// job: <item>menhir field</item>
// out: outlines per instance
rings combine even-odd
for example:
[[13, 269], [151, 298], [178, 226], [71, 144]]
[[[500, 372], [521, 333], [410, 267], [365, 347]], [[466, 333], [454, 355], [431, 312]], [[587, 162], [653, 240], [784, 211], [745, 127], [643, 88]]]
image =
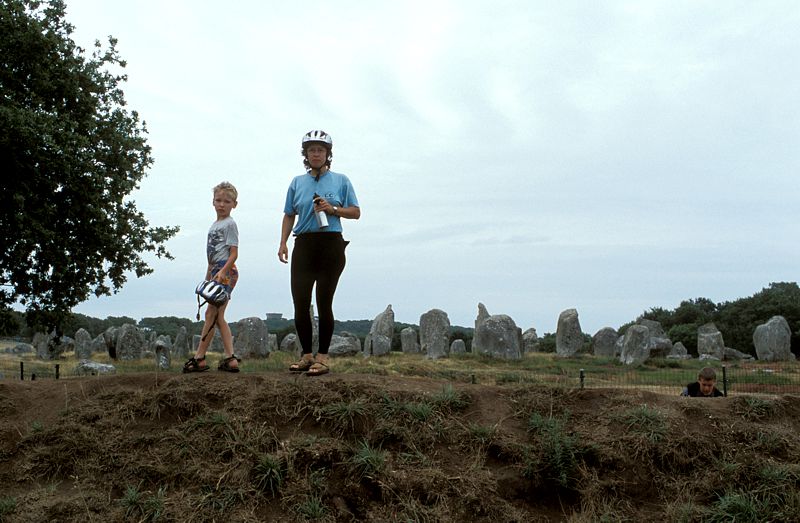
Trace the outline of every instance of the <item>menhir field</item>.
[[517, 385], [454, 384], [431, 378], [334, 373], [314, 379], [277, 372], [231, 374], [210, 372], [192, 375], [154, 373], [74, 379], [0, 382], [0, 521], [399, 521], [800, 521], [800, 397], [737, 396], [733, 398], [703, 399], [675, 397], [628, 389], [569, 390]]

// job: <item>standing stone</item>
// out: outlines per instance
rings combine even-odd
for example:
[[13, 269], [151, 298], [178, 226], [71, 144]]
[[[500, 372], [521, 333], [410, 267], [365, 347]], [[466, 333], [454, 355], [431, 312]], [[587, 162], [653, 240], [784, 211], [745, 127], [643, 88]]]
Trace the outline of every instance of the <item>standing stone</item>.
[[354, 356], [362, 352], [361, 343], [358, 337], [343, 330], [340, 335], [333, 335], [332, 338], [329, 350], [329, 354], [331, 357]]
[[465, 343], [463, 339], [456, 339], [451, 343], [450, 350], [450, 354], [466, 354], [466, 347]]
[[43, 360], [51, 360], [58, 359], [66, 350], [74, 350], [74, 339], [62, 335], [57, 341], [55, 330], [49, 334], [41, 333], [36, 333], [32, 341], [32, 345], [36, 348], [37, 357]]
[[676, 342], [672, 347], [671, 351], [667, 356], [668, 359], [691, 359], [691, 355], [689, 355], [687, 350], [682, 342]]
[[89, 360], [81, 360], [73, 371], [73, 374], [79, 376], [107, 374], [116, 374], [116, 369], [114, 365], [110, 364], [105, 364]]
[[573, 308], [563, 311], [559, 316], [556, 335], [556, 354], [563, 357], [572, 357], [582, 349], [584, 342], [583, 334], [580, 325], [577, 310]]
[[89, 359], [91, 355], [91, 348], [92, 338], [88, 331], [82, 328], [79, 328], [75, 335], [75, 355], [77, 359]]
[[289, 353], [296, 354], [300, 352], [300, 346], [296, 333], [290, 333], [285, 335], [280, 344], [280, 351]]
[[698, 354], [700, 359], [710, 359], [723, 360], [725, 347], [722, 333], [717, 328], [713, 322], [698, 327]]
[[4, 351], [7, 353], [14, 354], [29, 354], [34, 353], [36, 349], [33, 345], [27, 343], [19, 342], [14, 347], [8, 348]]
[[277, 352], [279, 349], [277, 341], [277, 334], [273, 333], [269, 333], [268, 336], [268, 350], [270, 353], [275, 352]]
[[538, 352], [539, 346], [539, 341], [536, 329], [534, 328], [529, 328], [523, 332], [522, 336], [523, 342], [523, 353], [529, 353]]
[[238, 356], [252, 358], [265, 358], [269, 356], [269, 337], [268, 329], [265, 322], [257, 317], [248, 317], [240, 320], [237, 324], [237, 335], [234, 344], [234, 353]]
[[725, 347], [723, 357], [724, 360], [728, 361], [753, 360], [754, 358], [750, 355], [729, 347]]
[[46, 334], [41, 332], [36, 332], [32, 340], [32, 344], [36, 350], [37, 358], [44, 360], [50, 360], [54, 357], [56, 346], [54, 341], [55, 337], [55, 333]]
[[651, 338], [666, 338], [667, 336], [663, 329], [661, 323], [657, 321], [644, 318], [640, 318], [636, 323], [644, 326], [648, 328], [649, 334]]
[[375, 318], [371, 325], [369, 333], [365, 338], [364, 349], [364, 357], [386, 355], [391, 351], [391, 345], [394, 332], [394, 314], [390, 303], [386, 309]]
[[416, 330], [412, 327], [406, 327], [400, 331], [401, 347], [403, 353], [420, 353], [420, 344], [419, 344]]
[[172, 352], [177, 359], [183, 360], [188, 358], [190, 353], [189, 340], [186, 327], [184, 326], [179, 326], [172, 348]]
[[172, 345], [170, 337], [165, 335], [159, 335], [153, 344], [157, 367], [162, 370], [168, 370], [171, 365], [171, 351]]
[[107, 354], [107, 348], [103, 334], [101, 333], [92, 340], [89, 347], [90, 354], [103, 353]]
[[616, 351], [617, 341], [620, 337], [615, 329], [608, 327], [604, 327], [596, 332], [592, 339], [592, 351], [595, 356], [612, 358], [617, 355]]
[[107, 354], [113, 359], [117, 359], [116, 351], [117, 341], [118, 337], [119, 329], [118, 327], [109, 327], [103, 332], [103, 336], [105, 341]]
[[124, 324], [118, 330], [116, 349], [115, 352], [118, 360], [135, 360], [141, 358], [146, 346], [146, 339], [142, 331], [132, 324]]
[[475, 325], [472, 346], [473, 353], [506, 359], [521, 359], [523, 350], [522, 331], [508, 315], [489, 315], [484, 305], [479, 303], [479, 310]]
[[436, 359], [447, 356], [449, 349], [450, 323], [446, 312], [438, 309], [432, 309], [420, 316], [420, 342], [421, 352], [425, 354], [428, 359]]
[[623, 337], [622, 350], [620, 357], [620, 362], [627, 365], [632, 365], [645, 362], [649, 357], [650, 346], [649, 341], [650, 337], [649, 330], [646, 326], [633, 324], [627, 329]]
[[650, 345], [650, 358], [665, 357], [672, 351], [672, 343], [664, 331], [660, 322], [643, 318], [637, 320], [637, 324], [645, 326], [649, 329], [650, 337], [649, 343]]
[[791, 330], [787, 321], [783, 316], [773, 316], [770, 320], [763, 324], [757, 326], [753, 334], [753, 341], [758, 359], [765, 361], [794, 361], [795, 357], [791, 350]]

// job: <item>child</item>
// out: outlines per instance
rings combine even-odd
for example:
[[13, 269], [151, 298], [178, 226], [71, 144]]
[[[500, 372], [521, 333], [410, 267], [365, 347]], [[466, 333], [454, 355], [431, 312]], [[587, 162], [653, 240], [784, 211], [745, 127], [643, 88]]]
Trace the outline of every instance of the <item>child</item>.
[[721, 397], [725, 395], [715, 387], [716, 379], [716, 374], [714, 369], [710, 367], [705, 367], [699, 372], [697, 381], [689, 384], [684, 389], [681, 394], [682, 396], [697, 397]]
[[[217, 218], [209, 229], [207, 243], [207, 254], [208, 264], [205, 279], [217, 281], [223, 285], [230, 295], [238, 280], [238, 273], [235, 263], [238, 256], [238, 228], [230, 213], [237, 205], [238, 192], [234, 186], [228, 182], [222, 182], [213, 188], [213, 203]], [[223, 344], [225, 357], [218, 366], [218, 371], [239, 372], [239, 359], [233, 352], [233, 343], [231, 330], [224, 317], [224, 313], [227, 306], [227, 302], [219, 308], [208, 303], [203, 330], [204, 339], [200, 341], [195, 356], [189, 359], [183, 367], [183, 372], [202, 372], [210, 369], [204, 357], [213, 338], [213, 329], [218, 326]]]

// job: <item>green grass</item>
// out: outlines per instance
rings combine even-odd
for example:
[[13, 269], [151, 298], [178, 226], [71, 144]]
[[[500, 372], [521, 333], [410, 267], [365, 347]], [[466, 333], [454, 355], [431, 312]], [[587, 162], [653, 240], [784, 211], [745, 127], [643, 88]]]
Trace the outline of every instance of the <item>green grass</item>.
[[141, 483], [137, 486], [128, 486], [123, 497], [119, 501], [121, 505], [125, 510], [125, 517], [128, 519], [133, 519], [140, 522], [154, 522], [159, 520], [164, 512], [164, 503], [166, 496], [166, 489], [162, 487], [154, 493], [140, 491]]
[[12, 514], [16, 509], [17, 503], [16, 498], [9, 496], [0, 497], [0, 521], [2, 521], [6, 515]]
[[271, 455], [261, 455], [253, 469], [254, 480], [257, 490], [268, 493], [272, 496], [277, 496], [283, 484], [286, 472], [284, 463], [278, 457]]
[[658, 443], [667, 435], [668, 426], [666, 418], [662, 412], [654, 408], [649, 407], [645, 404], [628, 410], [618, 418], [627, 428], [631, 433], [638, 434], [644, 437], [652, 443]]
[[362, 400], [353, 400], [355, 401], [337, 402], [327, 405], [318, 410], [318, 417], [324, 420], [328, 420], [338, 429], [340, 433], [348, 432], [352, 432], [355, 428], [357, 420], [366, 416], [368, 412], [367, 404]]
[[775, 412], [775, 403], [772, 401], [753, 396], [747, 396], [736, 401], [733, 408], [737, 414], [748, 420], [762, 420], [767, 418]]
[[535, 412], [529, 418], [528, 429], [535, 437], [537, 441], [532, 447], [526, 457], [523, 476], [532, 478], [538, 475], [555, 481], [558, 486], [565, 487], [571, 487], [575, 479], [580, 453], [577, 436], [567, 432], [565, 426], [569, 417], [569, 413], [565, 413], [559, 418], [549, 416], [545, 417]]
[[307, 519], [322, 519], [326, 514], [326, 509], [319, 495], [310, 495], [295, 507], [295, 511], [301, 516]]
[[381, 474], [385, 469], [388, 457], [388, 453], [379, 448], [372, 448], [365, 440], [357, 446], [351, 458], [351, 462], [360, 477], [375, 477]]

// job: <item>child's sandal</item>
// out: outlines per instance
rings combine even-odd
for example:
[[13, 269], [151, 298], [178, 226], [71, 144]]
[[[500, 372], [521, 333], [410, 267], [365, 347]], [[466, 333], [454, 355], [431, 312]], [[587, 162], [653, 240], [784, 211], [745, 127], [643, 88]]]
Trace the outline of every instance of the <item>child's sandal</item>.
[[205, 361], [205, 357], [198, 358], [192, 357], [184, 364], [182, 372], [184, 373], [203, 372], [209, 370], [208, 364], [200, 366], [200, 362]]
[[218, 370], [228, 372], [236, 373], [241, 370], [237, 367], [233, 367], [230, 365], [233, 360], [237, 360], [237, 363], [242, 360], [235, 355], [225, 358], [219, 363]]

